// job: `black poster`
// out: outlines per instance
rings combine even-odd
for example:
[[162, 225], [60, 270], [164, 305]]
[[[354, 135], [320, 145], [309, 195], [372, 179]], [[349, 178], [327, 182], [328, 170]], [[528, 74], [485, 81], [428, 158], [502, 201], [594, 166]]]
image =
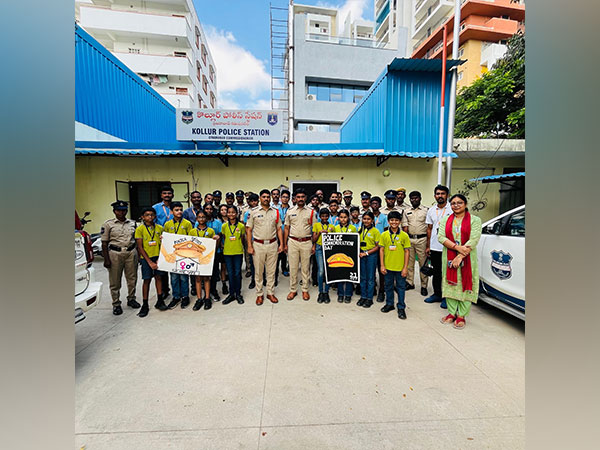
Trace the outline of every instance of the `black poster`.
[[328, 284], [339, 282], [349, 282], [358, 283], [360, 279], [360, 273], [359, 250], [360, 238], [357, 233], [326, 233], [322, 235], [322, 247], [325, 264], [326, 281]]

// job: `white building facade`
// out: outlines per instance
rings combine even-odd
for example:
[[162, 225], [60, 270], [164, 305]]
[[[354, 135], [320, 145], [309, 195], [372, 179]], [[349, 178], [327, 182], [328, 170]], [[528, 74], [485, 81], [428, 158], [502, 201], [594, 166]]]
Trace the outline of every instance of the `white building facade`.
[[141, 0], [76, 0], [76, 22], [134, 72], [146, 81], [171, 104], [175, 107], [188, 108], [217, 108], [217, 86], [216, 67], [192, 0], [159, 0], [152, 2]]
[[337, 9], [294, 4], [292, 22], [289, 27], [293, 40], [291, 76], [293, 81], [290, 85], [289, 94], [292, 98], [287, 116], [293, 118], [293, 143], [339, 143], [339, 128], [349, 114], [360, 101], [375, 79], [394, 58], [406, 56], [404, 39], [399, 38], [399, 45], [383, 47], [378, 44], [374, 38], [374, 22], [359, 20], [353, 21], [349, 14], [342, 23]]

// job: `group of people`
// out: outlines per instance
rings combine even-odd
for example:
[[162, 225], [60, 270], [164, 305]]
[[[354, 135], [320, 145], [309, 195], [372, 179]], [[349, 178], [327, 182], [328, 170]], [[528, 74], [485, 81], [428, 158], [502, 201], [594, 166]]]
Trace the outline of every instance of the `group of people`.
[[[322, 189], [309, 197], [301, 187], [292, 193], [285, 189], [264, 189], [257, 193], [240, 191], [226, 193], [224, 204], [220, 190], [205, 194], [195, 191], [190, 194], [191, 207], [185, 208], [181, 202], [173, 201], [173, 189], [167, 185], [161, 189], [161, 202], [142, 210], [141, 225], [127, 218], [128, 204], [120, 200], [112, 204], [115, 218], [105, 221], [101, 231], [104, 265], [108, 270], [114, 315], [122, 314], [120, 296], [121, 280], [124, 272], [128, 284], [127, 306], [139, 310], [138, 316], [145, 317], [149, 312], [148, 300], [151, 283], [154, 278], [157, 295], [156, 309], [163, 310], [190, 306], [190, 296], [197, 297], [192, 310], [210, 309], [214, 301], [220, 301], [218, 282], [222, 282], [223, 304], [245, 303], [241, 293], [243, 261], [250, 289], [256, 289], [256, 305], [263, 305], [265, 296], [271, 303], [279, 303], [274, 291], [280, 274], [290, 277], [288, 300], [293, 300], [298, 294], [299, 284], [303, 301], [309, 301], [309, 285], [318, 286], [317, 303], [330, 303], [329, 289], [336, 289], [338, 303], [351, 303], [353, 294], [360, 295], [357, 305], [366, 308], [373, 306], [373, 299], [384, 304], [380, 311], [387, 313], [396, 309], [399, 319], [406, 319], [405, 290], [415, 289], [415, 259], [422, 268], [429, 260], [433, 269], [433, 294], [423, 300], [427, 303], [437, 303], [449, 313], [440, 320], [459, 329], [464, 328], [471, 304], [477, 301], [479, 285], [476, 248], [481, 232], [481, 219], [468, 213], [467, 200], [461, 193], [450, 196], [447, 186], [438, 185], [434, 189], [435, 204], [429, 208], [423, 205], [421, 193], [415, 190], [408, 194], [410, 204], [405, 204], [406, 188], [385, 190], [384, 200], [365, 191], [360, 193], [360, 205], [353, 204], [353, 191], [333, 192], [326, 202]], [[160, 271], [157, 264], [163, 232], [209, 238], [217, 241], [212, 276], [191, 276]], [[326, 281], [321, 235], [332, 232], [360, 234], [360, 283], [343, 282], [330, 285]], [[143, 296], [141, 306], [135, 299], [138, 258], [142, 262]], [[428, 275], [419, 270], [421, 295], [428, 296]], [[172, 291], [172, 301], [165, 302]]]

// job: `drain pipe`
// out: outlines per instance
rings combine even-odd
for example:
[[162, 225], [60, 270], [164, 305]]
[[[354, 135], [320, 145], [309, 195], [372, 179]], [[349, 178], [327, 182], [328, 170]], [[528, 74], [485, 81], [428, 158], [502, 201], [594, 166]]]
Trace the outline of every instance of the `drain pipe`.
[[447, 26], [444, 24], [443, 31], [443, 40], [442, 63], [441, 92], [440, 121], [439, 143], [438, 160], [438, 172], [437, 183], [438, 185], [442, 184], [443, 172], [443, 150], [444, 144], [445, 102], [446, 69], [447, 49]]
[[[455, 66], [451, 72], [451, 80], [449, 106], [448, 128], [447, 143], [447, 152], [450, 153], [454, 151], [454, 134], [455, 120], [456, 98], [456, 91], [458, 66]], [[455, 0], [454, 28], [453, 31], [453, 40], [452, 59], [457, 61], [460, 43], [459, 40], [461, 16], [461, 0]], [[446, 164], [446, 179], [447, 177], [446, 186], [451, 190], [452, 170], [452, 157], [448, 156]]]

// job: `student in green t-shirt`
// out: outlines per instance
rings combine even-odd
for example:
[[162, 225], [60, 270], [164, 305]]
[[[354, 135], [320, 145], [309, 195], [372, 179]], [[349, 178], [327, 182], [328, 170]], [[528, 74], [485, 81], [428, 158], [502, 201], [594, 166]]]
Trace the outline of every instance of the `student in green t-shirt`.
[[322, 247], [322, 234], [336, 231], [334, 225], [329, 223], [330, 213], [326, 207], [319, 210], [320, 222], [315, 222], [312, 229], [313, 233], [312, 241], [315, 246], [315, 254], [318, 270], [318, 281], [319, 295], [317, 299], [317, 303], [330, 303], [329, 290], [329, 286], [326, 282], [325, 268], [325, 264]]
[[[212, 302], [210, 294], [210, 290], [211, 276], [195, 276], [195, 281], [197, 297], [198, 297], [192, 309], [198, 312], [203, 306], [206, 311], [212, 308]], [[217, 245], [220, 238], [220, 234], [215, 234], [215, 231], [207, 225], [208, 215], [202, 208], [196, 215], [196, 227], [189, 231], [188, 235], [204, 238], [211, 238], [217, 241]], [[204, 296], [202, 290], [204, 287]]]
[[386, 303], [380, 310], [385, 313], [394, 310], [394, 290], [398, 296], [397, 306], [399, 319], [406, 319], [405, 308], [405, 283], [408, 269], [407, 265], [409, 256], [410, 240], [408, 234], [400, 229], [401, 213], [397, 211], [391, 211], [388, 215], [389, 230], [383, 232], [379, 241], [381, 272], [385, 277], [385, 285]]
[[366, 211], [362, 217], [362, 225], [359, 231], [360, 237], [360, 275], [361, 297], [356, 305], [368, 308], [372, 306], [374, 293], [375, 281], [375, 273], [377, 268], [378, 254], [379, 250], [378, 245], [380, 238], [380, 232], [374, 225], [374, 214], [370, 211]]
[[159, 256], [161, 240], [161, 235], [163, 231], [163, 227], [155, 223], [156, 213], [153, 208], [148, 207], [143, 209], [142, 214], [142, 219], [143, 223], [137, 227], [134, 235], [141, 261], [143, 285], [142, 289], [143, 295], [143, 304], [137, 316], [142, 317], [147, 316], [149, 311], [148, 300], [151, 281], [154, 277], [157, 296], [157, 301], [154, 307], [162, 311], [168, 309], [164, 301], [165, 297], [162, 292], [162, 281], [161, 279], [163, 272], [158, 270], [157, 262]]
[[[357, 233], [357, 229], [354, 225], [350, 223], [350, 212], [346, 209], [342, 209], [338, 214], [338, 224], [335, 225], [335, 232], [340, 233]], [[351, 299], [353, 292], [353, 283], [349, 282], [339, 282], [337, 288], [338, 297], [337, 301], [340, 303], [351, 303]]]
[[223, 301], [224, 306], [225, 305], [237, 300], [238, 304], [243, 304], [244, 300], [241, 294], [241, 285], [242, 281], [241, 270], [244, 252], [244, 242], [246, 230], [244, 225], [239, 219], [238, 209], [233, 205], [227, 206], [227, 220], [222, 226], [220, 231], [223, 238], [223, 253], [229, 279], [229, 295]]

